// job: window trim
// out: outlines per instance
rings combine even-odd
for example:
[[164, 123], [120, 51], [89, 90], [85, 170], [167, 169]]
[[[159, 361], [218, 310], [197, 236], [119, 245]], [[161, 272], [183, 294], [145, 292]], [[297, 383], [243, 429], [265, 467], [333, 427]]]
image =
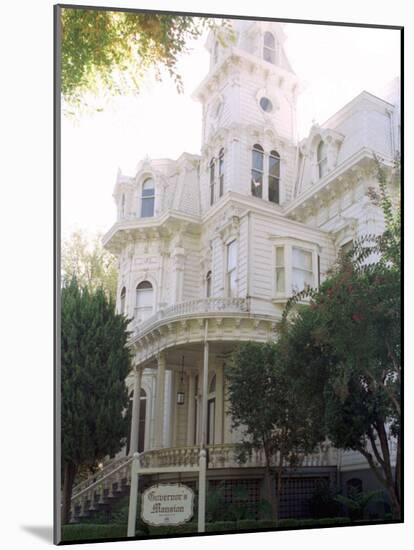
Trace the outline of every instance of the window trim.
[[218, 161], [218, 169], [219, 191], [219, 198], [223, 197], [224, 191], [224, 176], [225, 172], [224, 167], [224, 158], [225, 154], [224, 152], [224, 148], [222, 147], [219, 152]]
[[[282, 188], [281, 184], [282, 178], [282, 157], [276, 148], [272, 148], [269, 153], [264, 149], [260, 143], [254, 143], [250, 149], [250, 194], [251, 196], [271, 203], [280, 206], [282, 202]], [[253, 172], [260, 173], [260, 170], [253, 168], [253, 156], [254, 152], [262, 152], [262, 191], [261, 196], [255, 195], [253, 192]], [[277, 187], [278, 203], [269, 199], [270, 179], [277, 179]], [[278, 158], [279, 168], [278, 173], [279, 173], [278, 177], [270, 175], [270, 158]], [[261, 147], [259, 149], [254, 147]]]

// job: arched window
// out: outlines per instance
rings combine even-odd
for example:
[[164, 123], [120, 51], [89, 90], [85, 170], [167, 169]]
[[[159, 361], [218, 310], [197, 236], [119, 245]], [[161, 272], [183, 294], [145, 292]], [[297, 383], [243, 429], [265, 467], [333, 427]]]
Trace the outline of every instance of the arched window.
[[277, 151], [271, 151], [269, 158], [269, 172], [268, 179], [269, 191], [268, 195], [269, 201], [274, 203], [279, 204], [280, 197], [279, 193], [280, 171], [280, 156]]
[[212, 272], [210, 271], [209, 270], [206, 276], [206, 296], [207, 298], [211, 297], [212, 278]]
[[150, 217], [154, 216], [154, 212], [155, 192], [154, 183], [151, 177], [150, 179], [145, 180], [142, 186], [141, 203], [141, 217]]
[[126, 289], [124, 286], [121, 291], [120, 298], [120, 312], [121, 314], [125, 314], [126, 308], [125, 309], [126, 303]]
[[136, 315], [135, 315], [137, 322], [141, 322], [147, 318], [152, 314], [154, 297], [152, 284], [148, 281], [142, 281], [137, 285], [136, 290]]
[[319, 178], [322, 178], [327, 172], [327, 154], [326, 145], [323, 140], [321, 140], [318, 145], [317, 150], [317, 160], [318, 166]]
[[263, 190], [263, 167], [264, 153], [263, 148], [258, 144], [253, 145], [252, 158], [251, 185], [251, 192], [253, 196], [257, 197], [262, 198]]
[[215, 183], [215, 160], [213, 157], [210, 162], [210, 205], [214, 205], [215, 193], [215, 189], [214, 191]]
[[275, 64], [276, 60], [276, 48], [275, 39], [272, 33], [266, 31], [264, 35], [263, 54], [263, 59], [268, 62]]
[[218, 167], [219, 177], [219, 197], [222, 197], [224, 190], [224, 149], [222, 148], [219, 153], [219, 163]]
[[122, 194], [121, 203], [121, 218], [124, 218], [125, 216], [125, 194]]

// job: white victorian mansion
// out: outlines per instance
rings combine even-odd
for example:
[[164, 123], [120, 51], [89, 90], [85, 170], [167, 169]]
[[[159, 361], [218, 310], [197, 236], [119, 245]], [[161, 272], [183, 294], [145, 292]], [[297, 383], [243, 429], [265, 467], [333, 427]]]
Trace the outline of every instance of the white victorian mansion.
[[[382, 231], [382, 213], [366, 196], [368, 187], [375, 186], [374, 153], [390, 164], [399, 150], [400, 119], [398, 81], [394, 82], [387, 101], [363, 91], [322, 125], [313, 125], [306, 140], [296, 141], [296, 106], [299, 82], [284, 52], [285, 32], [278, 22], [232, 21], [236, 40], [223, 47], [211, 31], [207, 44], [211, 59], [208, 73], [193, 95], [202, 104], [203, 122], [201, 156], [184, 153], [177, 159], [142, 160], [134, 176], [118, 175], [114, 192], [118, 219], [104, 237], [105, 247], [119, 258], [117, 309], [131, 319], [130, 345], [134, 356], [134, 369], [127, 381], [133, 400], [130, 445], [112, 464], [127, 465], [130, 454], [138, 450], [147, 464], [171, 466], [195, 462], [201, 445], [207, 448], [209, 483], [224, 480], [229, 495], [233, 484], [242, 480], [251, 500], [260, 499], [264, 459], [259, 452], [243, 465], [236, 461], [233, 450], [240, 438], [228, 413], [224, 367], [236, 345], [242, 341], [266, 342], [276, 337], [275, 329], [288, 298], [307, 284], [317, 288], [342, 247], [346, 247], [359, 235]], [[375, 484], [365, 461], [359, 454], [339, 451], [325, 444], [288, 477], [281, 505], [281, 516], [302, 516], [304, 503], [312, 494], [318, 479], [334, 480], [346, 489], [347, 483], [369, 489]]]

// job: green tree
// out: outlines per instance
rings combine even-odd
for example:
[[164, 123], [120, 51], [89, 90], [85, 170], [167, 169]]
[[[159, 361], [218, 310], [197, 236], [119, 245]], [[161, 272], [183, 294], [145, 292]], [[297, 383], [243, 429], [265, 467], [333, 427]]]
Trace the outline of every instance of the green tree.
[[125, 379], [130, 369], [130, 353], [127, 347], [127, 321], [123, 316], [116, 314], [113, 301], [108, 299], [102, 288], [91, 290], [87, 287], [78, 285], [76, 278], [72, 278], [70, 282], [62, 288], [61, 329], [61, 430], [63, 482], [62, 523], [67, 523], [70, 515], [70, 503], [74, 479], [81, 466], [92, 466], [107, 455], [112, 456], [121, 449], [125, 442], [128, 428], [125, 412], [128, 405], [128, 398]]
[[286, 465], [293, 466], [300, 464], [301, 458], [314, 450], [317, 444], [323, 440], [323, 434], [312, 407], [302, 400], [301, 395], [296, 390], [295, 383], [279, 359], [276, 344], [242, 343], [234, 354], [232, 362], [226, 370], [226, 375], [228, 382], [228, 394], [233, 427], [242, 429], [243, 436], [238, 455], [242, 463], [254, 451], [263, 451], [265, 459], [265, 483], [266, 497], [272, 508], [272, 516], [277, 519], [279, 510], [279, 500], [282, 489], [282, 476]]
[[[401, 410], [400, 402], [401, 378], [400, 257], [400, 230], [398, 204], [393, 204], [388, 188], [386, 170], [378, 164], [379, 191], [371, 191], [371, 196], [384, 211], [385, 231], [380, 237], [368, 236], [360, 239], [349, 253], [340, 256], [336, 265], [318, 291], [306, 291], [296, 296], [287, 307], [278, 345], [279, 351], [291, 375], [309, 398], [320, 398], [321, 423], [325, 426], [326, 434], [336, 447], [360, 452], [366, 459], [374, 474], [387, 491], [391, 502], [394, 518], [400, 518], [401, 479], [401, 444], [400, 440]], [[302, 306], [297, 303], [307, 295], [310, 304]], [[393, 469], [393, 446], [395, 450], [396, 463]], [[391, 176], [398, 178], [398, 168]]]
[[180, 55], [188, 51], [188, 40], [200, 36], [206, 26], [216, 29], [218, 38], [223, 42], [223, 30], [229, 26], [223, 20], [219, 26], [213, 20], [205, 18], [145, 12], [127, 12], [96, 9], [86, 9], [63, 7], [61, 11], [61, 87], [63, 97], [68, 104], [78, 106], [85, 102], [85, 94], [97, 96], [102, 94], [117, 95], [139, 91], [144, 75], [151, 70], [159, 81], [165, 72], [172, 77], [180, 92], [183, 86], [181, 77], [177, 70], [177, 63]]
[[118, 274], [116, 257], [112, 254], [103, 248], [100, 233], [89, 239], [84, 232], [77, 230], [62, 244], [62, 252], [61, 267], [63, 283], [67, 284], [74, 275], [76, 277], [80, 286], [86, 286], [93, 291], [101, 286], [114, 301], [116, 298], [117, 280]]

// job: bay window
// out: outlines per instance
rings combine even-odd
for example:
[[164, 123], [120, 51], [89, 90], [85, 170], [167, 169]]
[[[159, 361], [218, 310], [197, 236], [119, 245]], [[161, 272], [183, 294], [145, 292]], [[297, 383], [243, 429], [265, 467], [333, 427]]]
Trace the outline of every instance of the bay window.
[[299, 292], [308, 287], [314, 287], [314, 279], [312, 261], [312, 252], [310, 251], [295, 247], [292, 247], [292, 290], [295, 292]]
[[309, 287], [312, 288], [319, 286], [319, 248], [317, 244], [289, 237], [276, 237], [272, 239], [275, 245], [274, 252], [273, 299], [285, 301], [291, 295], [302, 291]]

